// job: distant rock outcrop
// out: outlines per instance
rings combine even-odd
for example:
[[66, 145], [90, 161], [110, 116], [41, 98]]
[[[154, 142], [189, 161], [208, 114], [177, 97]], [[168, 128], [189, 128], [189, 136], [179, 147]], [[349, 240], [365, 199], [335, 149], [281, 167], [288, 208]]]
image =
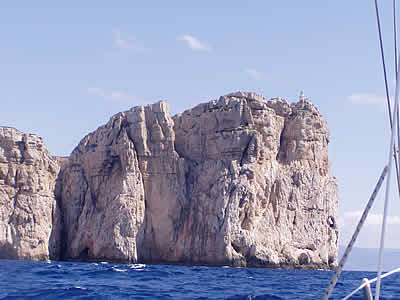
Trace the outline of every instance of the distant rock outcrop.
[[[52, 253], [64, 259], [107, 260], [127, 262], [170, 263], [298, 268], [333, 268], [337, 263], [338, 228], [336, 224], [338, 195], [336, 182], [329, 174], [328, 146], [329, 132], [326, 122], [309, 100], [303, 99], [291, 105], [281, 98], [267, 100], [257, 94], [238, 92], [221, 97], [208, 103], [204, 103], [171, 118], [167, 102], [138, 107], [116, 115], [106, 124], [84, 138], [72, 153], [68, 160], [50, 157], [45, 149], [36, 156], [49, 158], [54, 172], [39, 164], [30, 167], [41, 171], [49, 184], [47, 191], [53, 196], [45, 205], [54, 218], [43, 221], [48, 229], [47, 240], [55, 249]], [[9, 180], [0, 183], [0, 257], [9, 252], [7, 257], [39, 259], [47, 258], [28, 248], [23, 256], [23, 246], [14, 241], [27, 238], [32, 233], [19, 230], [10, 243], [10, 212], [16, 192]], [[0, 151], [0, 180], [8, 176], [2, 164], [25, 166], [27, 160], [15, 162], [11, 153], [2, 158]], [[0, 149], [23, 149], [7, 146], [5, 128], [0, 136]], [[60, 232], [60, 219], [56, 203], [59, 204], [63, 225]], [[51, 246], [44, 244], [43, 248], [51, 257]], [[37, 220], [32, 211], [27, 211], [27, 215]]]
[[0, 127], [0, 258], [11, 258], [39, 260], [54, 259], [59, 258], [61, 222], [60, 213], [57, 204], [55, 191], [60, 167], [55, 158], [48, 153], [40, 138], [34, 135], [24, 134], [13, 128], [5, 127]]

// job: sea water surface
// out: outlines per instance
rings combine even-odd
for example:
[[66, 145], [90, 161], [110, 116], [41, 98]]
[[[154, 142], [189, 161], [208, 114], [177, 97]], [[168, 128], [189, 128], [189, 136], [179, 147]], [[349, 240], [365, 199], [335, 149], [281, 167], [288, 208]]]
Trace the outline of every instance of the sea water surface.
[[[178, 299], [321, 299], [333, 272], [323, 271], [293, 270], [278, 270], [255, 268], [245, 268], [157, 265], [96, 263], [58, 262], [40, 262], [0, 260], [0, 299]], [[331, 299], [341, 299], [361, 284], [362, 278], [366, 277], [371, 279], [377, 276], [375, 272], [344, 271]], [[381, 299], [400, 299], [400, 274], [396, 274], [383, 280], [383, 289]], [[361, 292], [351, 299], [363, 299]]]

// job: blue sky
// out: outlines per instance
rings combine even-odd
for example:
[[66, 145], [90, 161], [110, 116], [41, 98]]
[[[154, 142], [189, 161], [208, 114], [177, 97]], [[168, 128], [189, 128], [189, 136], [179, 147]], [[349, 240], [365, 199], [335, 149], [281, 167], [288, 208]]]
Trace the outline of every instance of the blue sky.
[[[332, 175], [337, 177], [340, 193], [340, 220], [343, 225], [341, 241], [346, 241], [387, 159], [389, 131], [385, 105], [383, 79], [380, 61], [373, 1], [341, 1], [334, 1], [196, 1], [121, 1], [117, 3], [108, 1], [26, 2], [22, 5], [12, 1], [0, 3], [0, 125], [14, 127], [25, 132], [35, 133], [43, 137], [48, 148], [54, 155], [68, 155], [84, 136], [106, 122], [113, 114], [131, 107], [160, 100], [168, 100], [173, 114], [195, 105], [234, 91], [255, 91], [267, 97], [283, 97], [292, 102], [297, 99], [299, 92], [303, 89], [327, 120], [331, 131], [330, 153]], [[391, 16], [391, 4], [383, 2], [381, 9], [390, 80], [393, 89], [394, 83]], [[362, 233], [358, 247], [376, 247], [379, 229], [379, 216], [382, 212], [382, 197], [379, 197], [371, 219]], [[400, 249], [400, 201], [393, 196], [390, 208], [389, 236], [387, 246]]]

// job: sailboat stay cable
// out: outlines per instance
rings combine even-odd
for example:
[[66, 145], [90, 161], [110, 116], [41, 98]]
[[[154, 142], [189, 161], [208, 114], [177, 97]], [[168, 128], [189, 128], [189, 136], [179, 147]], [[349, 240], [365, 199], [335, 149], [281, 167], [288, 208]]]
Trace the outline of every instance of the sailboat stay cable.
[[392, 122], [392, 116], [390, 100], [389, 91], [388, 87], [387, 76], [385, 60], [383, 45], [381, 29], [379, 13], [377, 1], [378, 0], [374, 0], [375, 4], [376, 17], [377, 21], [378, 31], [379, 36], [380, 48], [382, 63], [383, 71], [384, 75], [385, 87], [387, 103], [389, 116], [390, 125], [391, 129], [393, 125]]
[[395, 68], [395, 78], [397, 81], [397, 33], [396, 16], [396, 0], [393, 0], [393, 22], [394, 40], [394, 50]]
[[[394, 50], [395, 70], [395, 78], [397, 83], [398, 77], [398, 66], [397, 45], [397, 29], [396, 14], [397, 16], [396, 9], [396, 0], [393, 0], [393, 26], [394, 46]], [[400, 196], [400, 186], [399, 175], [400, 175], [398, 166], [398, 162], [400, 159], [400, 151], [395, 150], [395, 154], [394, 154], [396, 158], [395, 160], [396, 166], [396, 170], [398, 182], [399, 198]], [[398, 121], [397, 123], [397, 149], [399, 150], [400, 144], [400, 126]], [[397, 116], [398, 120], [400, 120], [399, 111]]]
[[[393, 157], [394, 156], [396, 167], [396, 172], [398, 184], [399, 193], [400, 195], [400, 187], [398, 167], [397, 156], [395, 142], [395, 132], [398, 127], [399, 118], [399, 91], [398, 72], [396, 72], [396, 77], [395, 100], [394, 108], [393, 121], [392, 122], [392, 117], [388, 87], [386, 70], [382, 37], [380, 22], [378, 5], [376, 0], [374, 0], [378, 29], [382, 63], [384, 74], [385, 87], [388, 109], [391, 131], [390, 146], [389, 150], [387, 183], [386, 184], [386, 189], [384, 207], [383, 218], [381, 230], [380, 243], [378, 262], [377, 282], [376, 289], [375, 300], [379, 300], [380, 292], [381, 279], [383, 263], [383, 252], [385, 241], [386, 226], [387, 220], [389, 202], [390, 188], [391, 169]], [[398, 67], [396, 66], [396, 70], [398, 71]], [[394, 10], [394, 17], [396, 13]], [[397, 59], [397, 53], [396, 55], [396, 61]], [[394, 22], [395, 24], [395, 17]], [[395, 8], [395, 2], [394, 5]]]
[[[394, 117], [394, 123], [393, 125], [390, 99], [388, 86], [385, 60], [380, 21], [377, 0], [374, 0], [379, 37], [381, 57], [384, 76], [386, 96], [391, 132], [388, 164], [384, 169], [380, 178], [358, 224], [350, 242], [346, 248], [344, 255], [343, 255], [334, 275], [333, 275], [328, 288], [323, 298], [325, 300], [329, 298], [340, 275], [344, 264], [355, 242], [363, 224], [368, 214], [376, 194], [379, 189], [386, 174], [388, 174], [385, 197], [383, 220], [382, 224], [379, 254], [377, 278], [372, 281], [377, 281], [375, 300], [379, 300], [381, 279], [389, 275], [389, 274], [382, 275], [383, 253], [385, 238], [385, 233], [387, 220], [389, 196], [390, 192], [390, 186], [391, 168], [393, 157], [395, 162], [398, 187], [398, 191], [400, 196], [400, 185], [398, 163], [395, 139], [395, 133], [397, 128], [397, 135], [398, 145], [400, 148], [399, 103], [399, 90], [400, 88], [398, 80], [397, 46], [396, 15], [396, 7], [395, 0], [393, 0], [394, 43], [395, 51], [395, 66], [396, 78], [395, 101], [393, 119]], [[369, 282], [367, 282], [344, 299], [347, 299]], [[397, 268], [394, 272], [398, 272]]]
[[[386, 68], [384, 51], [383, 44], [381, 28], [379, 13], [378, 4], [377, 5], [377, 0], [374, 0], [376, 16], [378, 31], [380, 48], [384, 78], [386, 96], [388, 111], [390, 126], [391, 130], [393, 126], [390, 98], [388, 85]], [[399, 197], [400, 197], [400, 177], [399, 172], [397, 152], [396, 146], [395, 144], [393, 145], [394, 149], [394, 155], [397, 181]], [[399, 137], [400, 128], [398, 128], [398, 143], [400, 146], [400, 135]], [[396, 60], [397, 58], [397, 53], [396, 55]], [[395, 20], [394, 18], [394, 22], [395, 24]], [[396, 75], [397, 77], [397, 73], [396, 71]]]
[[[373, 283], [377, 281], [377, 276], [376, 278], [369, 280], [365, 282], [352, 292], [344, 298], [343, 299], [343, 300], [347, 300], [348, 299], [359, 291], [367, 285]], [[396, 273], [400, 272], [400, 268], [397, 268], [393, 270], [388, 272], [381, 276], [382, 279], [391, 275], [395, 273]]]
[[371, 208], [376, 197], [381, 187], [388, 170], [388, 166], [385, 166], [373, 191], [369, 199], [361, 217], [349, 243], [348, 244], [336, 269], [331, 279], [330, 284], [327, 289], [324, 295], [323, 300], [327, 300], [331, 295], [336, 284], [341, 274], [344, 265], [349, 255], [365, 221]]
[[394, 110], [394, 127], [392, 128], [391, 135], [389, 153], [388, 164], [388, 172], [386, 186], [386, 190], [384, 206], [383, 219], [382, 224], [380, 244], [378, 262], [378, 272], [376, 289], [375, 300], [379, 300], [380, 288], [381, 278], [383, 263], [383, 252], [385, 241], [386, 226], [387, 220], [389, 202], [390, 188], [391, 167], [393, 158], [394, 145], [395, 139], [395, 128], [399, 120], [397, 117], [398, 116], [399, 102], [399, 96], [400, 88], [399, 81], [396, 79], [395, 99]]

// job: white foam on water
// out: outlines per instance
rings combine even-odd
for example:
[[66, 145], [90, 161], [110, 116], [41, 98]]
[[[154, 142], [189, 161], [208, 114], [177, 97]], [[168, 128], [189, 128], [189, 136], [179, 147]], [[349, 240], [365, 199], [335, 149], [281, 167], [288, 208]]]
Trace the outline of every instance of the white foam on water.
[[132, 269], [142, 269], [146, 267], [146, 264], [132, 264], [128, 266]]
[[107, 262], [100, 262], [100, 264], [110, 264]]
[[118, 272], [126, 272], [129, 270], [123, 269], [119, 269], [115, 267], [112, 267], [112, 270]]

